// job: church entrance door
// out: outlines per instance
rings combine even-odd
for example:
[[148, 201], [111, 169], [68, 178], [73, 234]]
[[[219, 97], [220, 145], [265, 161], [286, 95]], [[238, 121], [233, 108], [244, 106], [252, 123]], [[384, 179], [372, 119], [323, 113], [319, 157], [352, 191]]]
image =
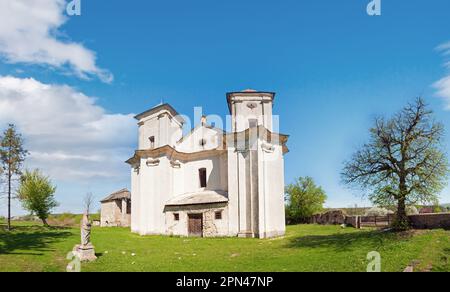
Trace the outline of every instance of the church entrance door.
[[188, 232], [189, 236], [200, 237], [204, 236], [203, 235], [203, 218], [202, 214], [188, 214]]

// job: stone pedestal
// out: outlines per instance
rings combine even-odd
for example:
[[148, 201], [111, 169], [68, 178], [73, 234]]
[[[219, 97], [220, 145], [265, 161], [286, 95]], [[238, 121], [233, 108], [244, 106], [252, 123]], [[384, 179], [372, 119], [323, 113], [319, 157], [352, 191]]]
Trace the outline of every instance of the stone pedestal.
[[73, 250], [73, 253], [78, 257], [81, 262], [92, 261], [96, 260], [97, 258], [95, 254], [95, 250], [93, 245], [90, 243], [87, 245], [76, 245]]

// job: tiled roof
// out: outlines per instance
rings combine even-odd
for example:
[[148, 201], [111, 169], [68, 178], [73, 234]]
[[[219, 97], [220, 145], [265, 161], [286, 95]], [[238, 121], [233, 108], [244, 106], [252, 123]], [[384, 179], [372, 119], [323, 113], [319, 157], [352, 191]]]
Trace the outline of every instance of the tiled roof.
[[129, 189], [122, 189], [122, 190], [115, 192], [106, 197], [105, 199], [101, 200], [101, 203], [109, 202], [111, 201], [124, 199], [131, 199], [131, 193], [127, 190]]
[[166, 201], [166, 206], [172, 206], [193, 205], [205, 204], [220, 203], [224, 203], [228, 202], [228, 193], [221, 191], [199, 191], [201, 192], [190, 193], [186, 194], [173, 198], [167, 202]]

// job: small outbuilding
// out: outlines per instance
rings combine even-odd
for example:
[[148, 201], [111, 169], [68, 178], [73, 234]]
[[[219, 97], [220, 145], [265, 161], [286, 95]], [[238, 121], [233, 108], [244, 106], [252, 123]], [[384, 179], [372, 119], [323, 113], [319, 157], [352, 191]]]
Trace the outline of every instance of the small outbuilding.
[[131, 195], [130, 191], [126, 189], [121, 190], [111, 194], [101, 201], [101, 227], [129, 227], [131, 223]]

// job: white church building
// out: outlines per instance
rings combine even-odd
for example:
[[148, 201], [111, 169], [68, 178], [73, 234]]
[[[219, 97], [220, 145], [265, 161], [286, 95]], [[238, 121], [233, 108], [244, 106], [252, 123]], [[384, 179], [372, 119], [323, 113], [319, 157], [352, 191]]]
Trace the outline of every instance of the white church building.
[[285, 232], [284, 181], [284, 154], [288, 152], [287, 144], [288, 136], [274, 132], [273, 128], [276, 121], [271, 114], [276, 93], [245, 90], [246, 91], [227, 93], [227, 99], [230, 115], [228, 119], [229, 132], [216, 128], [204, 115], [190, 133], [183, 135], [183, 126], [187, 120], [168, 104], [159, 105], [134, 117], [138, 120], [139, 134], [138, 148], [127, 162], [131, 167], [131, 231], [142, 235], [159, 234], [181, 236], [199, 236], [208, 237], [231, 236], [264, 238], [282, 236]]

